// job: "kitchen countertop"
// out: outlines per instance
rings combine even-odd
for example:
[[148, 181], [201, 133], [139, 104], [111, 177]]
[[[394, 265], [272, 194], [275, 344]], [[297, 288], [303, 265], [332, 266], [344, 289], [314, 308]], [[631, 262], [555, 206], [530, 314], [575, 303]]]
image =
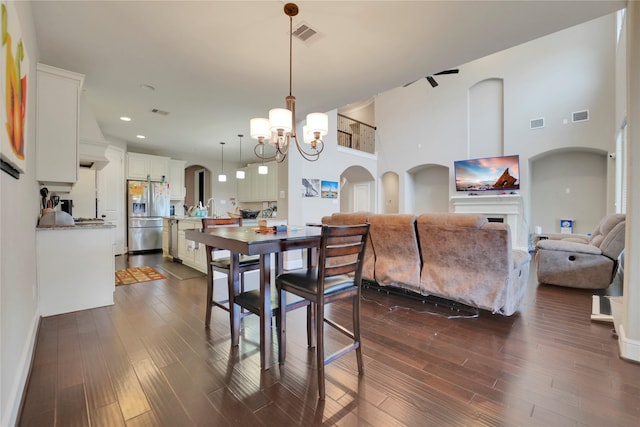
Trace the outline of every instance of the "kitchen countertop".
[[104, 229], [115, 228], [116, 226], [112, 224], [76, 224], [74, 225], [59, 225], [41, 226], [37, 226], [36, 229], [37, 231], [58, 230], [76, 230], [83, 229], [81, 230], [94, 229]]

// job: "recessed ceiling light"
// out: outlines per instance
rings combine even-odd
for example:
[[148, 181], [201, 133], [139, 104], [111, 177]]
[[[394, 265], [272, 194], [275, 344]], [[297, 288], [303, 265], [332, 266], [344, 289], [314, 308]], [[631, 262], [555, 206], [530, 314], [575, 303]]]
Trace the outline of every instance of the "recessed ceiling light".
[[137, 137], [136, 138], [140, 139], [144, 139], [147, 138], [143, 135], [139, 134], [135, 136]]
[[121, 115], [120, 120], [127, 122], [131, 121], [132, 119], [130, 117], [122, 116]]
[[145, 90], [151, 91], [155, 91], [155, 87], [151, 85], [147, 84], [140, 84], [140, 88], [141, 88]]

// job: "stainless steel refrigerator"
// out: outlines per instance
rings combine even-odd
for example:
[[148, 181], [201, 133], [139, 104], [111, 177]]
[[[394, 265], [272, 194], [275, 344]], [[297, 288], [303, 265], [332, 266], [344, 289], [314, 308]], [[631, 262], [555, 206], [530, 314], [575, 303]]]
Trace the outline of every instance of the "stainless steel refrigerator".
[[127, 181], [128, 217], [128, 252], [150, 251], [162, 249], [162, 239], [163, 217], [169, 216], [170, 204], [170, 191], [167, 183], [142, 181]]

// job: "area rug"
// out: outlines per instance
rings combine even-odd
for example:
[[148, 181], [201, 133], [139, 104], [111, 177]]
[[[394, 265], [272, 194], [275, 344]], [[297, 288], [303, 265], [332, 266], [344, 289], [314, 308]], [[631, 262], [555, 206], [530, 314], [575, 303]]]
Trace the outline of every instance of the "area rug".
[[149, 266], [142, 266], [140, 267], [130, 267], [123, 270], [119, 270], [115, 272], [115, 285], [117, 286], [162, 279], [166, 278], [165, 276], [159, 273], [153, 268]]
[[189, 279], [205, 277], [205, 274], [186, 265], [180, 263], [178, 262], [164, 261], [160, 264], [154, 266], [161, 271], [174, 277], [180, 280], [185, 280]]

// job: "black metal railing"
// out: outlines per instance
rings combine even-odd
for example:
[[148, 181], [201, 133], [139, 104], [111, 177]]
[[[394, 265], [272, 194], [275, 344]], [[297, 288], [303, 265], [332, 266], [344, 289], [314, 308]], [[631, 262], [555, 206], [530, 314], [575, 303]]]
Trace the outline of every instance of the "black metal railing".
[[358, 150], [369, 153], [375, 153], [375, 127], [351, 118], [338, 114], [337, 121], [337, 131], [338, 145]]

